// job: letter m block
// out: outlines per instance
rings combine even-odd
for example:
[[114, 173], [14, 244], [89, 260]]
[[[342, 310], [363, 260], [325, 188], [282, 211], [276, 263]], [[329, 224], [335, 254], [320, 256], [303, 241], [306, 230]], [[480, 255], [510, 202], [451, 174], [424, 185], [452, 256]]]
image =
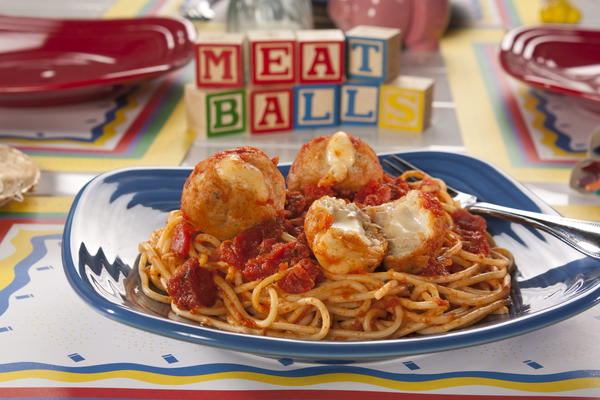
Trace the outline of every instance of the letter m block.
[[322, 29], [318, 30], [301, 30], [297, 32], [299, 63], [299, 82], [302, 84], [325, 84], [329, 83], [336, 84], [342, 83], [345, 79], [345, 36], [341, 30], [333, 29]]
[[296, 78], [296, 40], [294, 32], [290, 30], [273, 30], [271, 31], [251, 31], [247, 34], [250, 50], [250, 68], [251, 84], [256, 85], [289, 84], [295, 83]]
[[368, 26], [361, 25], [353, 28], [346, 32], [348, 61], [347, 70], [348, 79], [363, 80], [382, 83], [393, 79], [400, 73], [400, 59], [402, 43], [401, 40], [401, 33], [400, 29]]
[[243, 86], [244, 82], [242, 48], [244, 37], [242, 34], [230, 33], [225, 34], [205, 34], [200, 36], [195, 45], [196, 83], [198, 87], [215, 88], [235, 88]]

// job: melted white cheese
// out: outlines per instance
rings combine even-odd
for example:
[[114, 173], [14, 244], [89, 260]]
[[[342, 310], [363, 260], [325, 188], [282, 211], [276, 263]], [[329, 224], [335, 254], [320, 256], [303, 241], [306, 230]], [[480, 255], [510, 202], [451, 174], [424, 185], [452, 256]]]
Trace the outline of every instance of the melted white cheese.
[[427, 240], [431, 238], [435, 235], [434, 222], [434, 216], [431, 211], [423, 207], [422, 202], [418, 191], [410, 191], [407, 195], [400, 199], [387, 203], [369, 208], [369, 214], [373, 217], [373, 222], [380, 226], [390, 245], [390, 253], [399, 258], [406, 256], [423, 246]]
[[331, 227], [348, 233], [354, 234], [360, 238], [365, 243], [370, 244], [371, 242], [367, 235], [362, 221], [369, 218], [364, 214], [362, 220], [359, 213], [361, 213], [360, 209], [339, 199], [327, 198], [322, 200], [323, 206], [327, 209], [328, 213], [332, 215], [334, 219]]
[[238, 155], [233, 154], [225, 157], [216, 164], [216, 172], [220, 179], [232, 186], [238, 187], [254, 193], [257, 201], [264, 202], [268, 200], [269, 196], [269, 191], [264, 176], [260, 170], [253, 165], [242, 160]]
[[347, 176], [349, 168], [355, 163], [356, 153], [354, 146], [346, 133], [342, 131], [339, 131], [330, 138], [326, 148], [326, 159], [327, 163], [330, 167], [328, 174], [332, 175], [336, 182], [342, 182]]

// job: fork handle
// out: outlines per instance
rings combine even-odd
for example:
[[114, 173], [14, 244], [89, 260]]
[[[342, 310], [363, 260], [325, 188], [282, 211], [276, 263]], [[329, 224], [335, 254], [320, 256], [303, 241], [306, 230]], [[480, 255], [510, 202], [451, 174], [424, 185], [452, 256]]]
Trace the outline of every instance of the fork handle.
[[577, 250], [593, 258], [600, 259], [600, 223], [591, 221], [572, 219], [559, 216], [526, 211], [511, 208], [483, 202], [478, 202], [468, 207], [469, 211], [479, 214], [487, 215], [497, 217], [532, 226], [548, 232], [571, 246]]

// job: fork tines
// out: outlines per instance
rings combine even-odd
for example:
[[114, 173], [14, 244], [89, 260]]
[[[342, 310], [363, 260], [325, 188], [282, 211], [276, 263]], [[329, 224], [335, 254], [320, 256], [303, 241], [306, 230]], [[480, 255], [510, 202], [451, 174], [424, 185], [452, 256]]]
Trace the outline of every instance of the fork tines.
[[[419, 171], [423, 172], [427, 174], [427, 173], [411, 163], [401, 158], [396, 155], [391, 155], [387, 158], [383, 159], [383, 163], [384, 163], [396, 172], [400, 174], [406, 171], [411, 170]], [[447, 185], [446, 184], [446, 188], [449, 194], [453, 197], [459, 194], [459, 191]], [[394, 162], [390, 161], [393, 160]]]

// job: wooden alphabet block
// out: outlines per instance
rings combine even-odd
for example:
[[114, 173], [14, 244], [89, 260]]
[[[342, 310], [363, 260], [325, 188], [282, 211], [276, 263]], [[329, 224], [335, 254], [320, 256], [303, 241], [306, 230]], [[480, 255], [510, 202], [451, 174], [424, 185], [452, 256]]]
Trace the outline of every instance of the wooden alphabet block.
[[245, 35], [236, 33], [221, 33], [217, 34], [209, 33], [199, 35], [195, 45], [196, 83], [198, 87], [211, 88], [234, 88], [243, 86], [244, 82], [243, 55], [242, 50]]
[[201, 89], [192, 84], [186, 84], [184, 94], [188, 129], [191, 130], [201, 137], [212, 137], [226, 134], [243, 132], [246, 131], [246, 94], [244, 89], [234, 90], [220, 89]]
[[429, 78], [421, 77], [405, 76], [401, 75], [394, 80], [380, 87], [379, 123], [379, 127], [414, 131], [421, 132], [429, 125], [431, 114], [433, 95], [434, 80]]
[[260, 133], [286, 131], [293, 129], [293, 91], [291, 87], [284, 87], [278, 88], [272, 87], [270, 88], [254, 88], [249, 90], [250, 118], [250, 129], [251, 133]]
[[300, 85], [294, 87], [294, 128], [298, 129], [324, 127], [331, 127], [339, 124], [339, 85]]
[[347, 68], [347, 75], [348, 79], [356, 79], [373, 81], [383, 83], [396, 77], [400, 72], [400, 59], [402, 42], [401, 39], [401, 32], [399, 29], [361, 25], [353, 28], [346, 32], [348, 61]]
[[377, 125], [378, 119], [379, 85], [367, 83], [354, 83], [348, 82], [341, 85], [340, 104], [340, 121], [342, 124], [361, 125]]
[[301, 30], [297, 32], [299, 63], [299, 83], [306, 84], [342, 83], [345, 78], [345, 36], [341, 30], [333, 29], [323, 29], [319, 30]]
[[251, 31], [247, 33], [250, 52], [250, 71], [251, 83], [254, 85], [266, 85], [291, 84], [295, 82], [296, 78], [296, 38], [294, 32], [290, 30], [273, 30], [269, 31]]

